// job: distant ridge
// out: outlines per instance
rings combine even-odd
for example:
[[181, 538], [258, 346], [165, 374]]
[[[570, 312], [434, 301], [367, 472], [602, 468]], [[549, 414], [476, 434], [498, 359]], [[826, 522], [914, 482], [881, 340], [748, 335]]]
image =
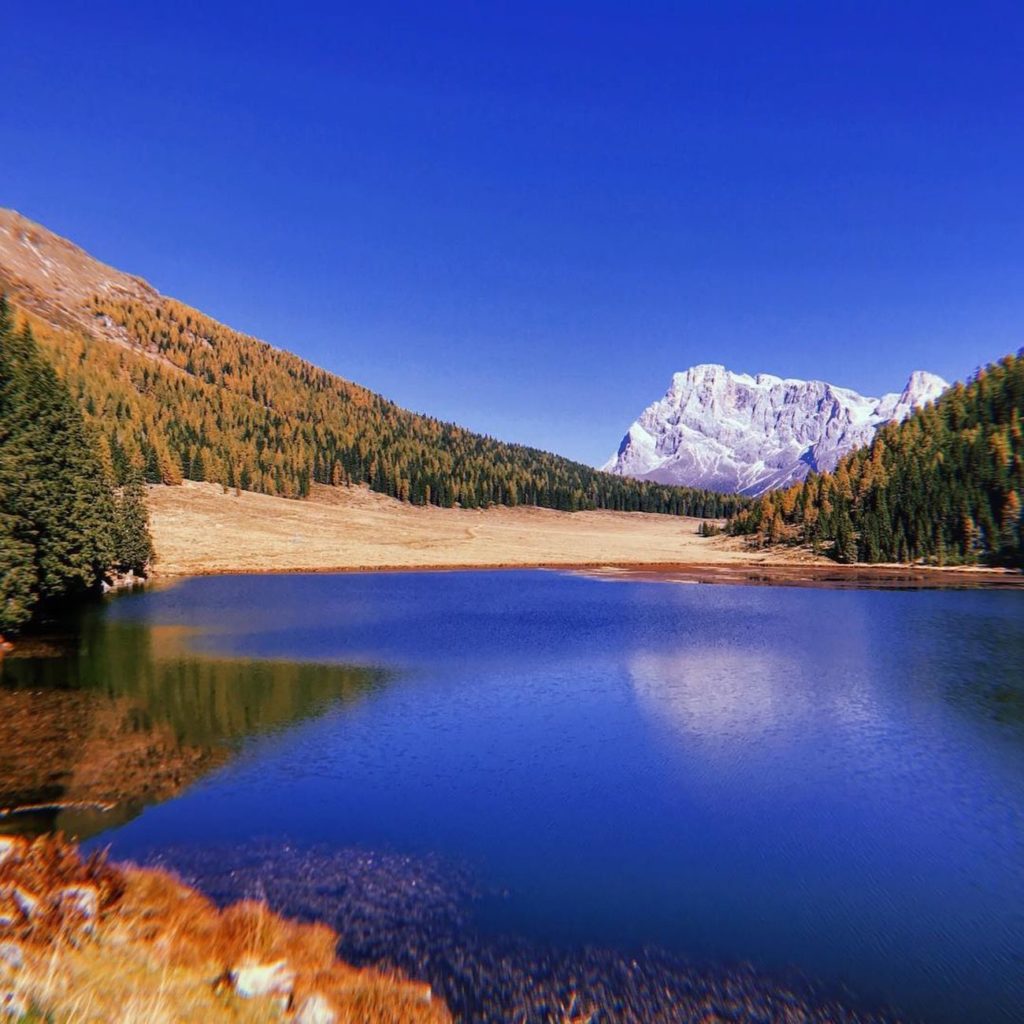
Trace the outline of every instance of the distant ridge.
[[289, 497], [305, 497], [313, 484], [363, 483], [375, 490], [414, 503], [475, 508], [492, 504], [541, 506], [570, 511], [593, 508], [713, 516], [727, 515], [738, 507], [737, 499], [709, 492], [627, 480], [531, 447], [496, 441], [452, 424], [404, 410], [381, 396], [256, 339], [240, 333], [159, 292], [143, 280], [103, 264], [77, 246], [11, 210], [0, 210], [0, 288], [32, 325], [42, 349], [80, 402], [114, 478], [125, 480], [136, 467], [152, 482], [175, 483], [187, 478]]
[[671, 386], [663, 397], [650, 405], [630, 427], [613, 457], [602, 468], [632, 478], [757, 496], [772, 488], [788, 486], [805, 478], [809, 472], [833, 470], [843, 454], [869, 443], [879, 425], [904, 419], [913, 409], [936, 399], [949, 385], [941, 377], [922, 371], [914, 371], [902, 391], [874, 399], [822, 381], [783, 379], [766, 373], [755, 376], [735, 373], [718, 364], [702, 364], [673, 375]]
[[1024, 356], [1024, 349], [979, 369], [965, 384], [957, 382], [933, 403], [913, 411], [905, 420], [880, 426], [870, 445], [843, 456], [834, 472], [815, 474], [786, 490], [770, 492], [733, 517], [727, 527], [731, 534], [752, 536], [759, 547], [781, 544], [809, 545], [814, 551], [825, 551], [841, 562], [926, 562], [942, 565], [987, 564], [1024, 569]]

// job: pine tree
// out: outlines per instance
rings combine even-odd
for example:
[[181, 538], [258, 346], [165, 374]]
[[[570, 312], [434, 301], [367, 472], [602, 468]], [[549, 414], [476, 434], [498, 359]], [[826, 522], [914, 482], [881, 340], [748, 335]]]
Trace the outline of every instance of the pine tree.
[[1003, 560], [1012, 561], [1019, 556], [1021, 545], [1021, 501], [1016, 491], [1010, 491], [1004, 503], [1001, 519], [1000, 540], [1000, 555]]
[[[0, 632], [10, 632], [25, 624], [31, 616], [37, 597], [36, 589], [37, 579], [33, 562], [34, 548], [32, 543], [24, 538], [27, 532], [25, 522], [16, 516], [0, 513]], [[7, 504], [0, 492], [0, 503]]]
[[851, 519], [847, 511], [844, 507], [839, 513], [836, 530], [834, 556], [840, 563], [851, 564], [857, 562], [857, 546]]
[[116, 538], [112, 488], [97, 444], [87, 429], [75, 400], [40, 353], [29, 327], [16, 331], [6, 301], [0, 296], [0, 565], [3, 575], [0, 587], [0, 629], [12, 630], [25, 623], [38, 603], [75, 597], [95, 588], [114, 562]]
[[9, 331], [4, 342], [3, 379], [4, 406], [1, 413], [9, 433], [10, 454], [16, 452], [20, 480], [16, 493], [10, 496], [16, 512], [34, 524], [40, 598], [56, 598], [84, 591], [94, 586], [112, 560], [112, 505], [110, 489], [79, 412], [71, 396], [39, 354], [30, 330], [26, 327], [20, 331]]
[[145, 498], [145, 488], [140, 476], [134, 475], [122, 488], [116, 499], [114, 524], [115, 568], [121, 572], [130, 572], [143, 576], [155, 557], [149, 529], [149, 518]]

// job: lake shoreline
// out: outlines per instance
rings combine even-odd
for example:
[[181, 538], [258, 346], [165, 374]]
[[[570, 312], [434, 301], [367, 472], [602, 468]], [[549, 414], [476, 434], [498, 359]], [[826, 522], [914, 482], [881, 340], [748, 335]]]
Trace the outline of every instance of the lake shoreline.
[[0, 836], [0, 889], [13, 895], [0, 922], [0, 1008], [6, 1018], [86, 1021], [129, 1020], [167, 1020], [257, 1024], [268, 1019], [313, 1024], [360, 1018], [370, 1024], [453, 1024], [447, 1008], [425, 984], [409, 980], [395, 971], [353, 966], [337, 958], [337, 935], [323, 923], [296, 921], [271, 912], [264, 901], [243, 897], [219, 907], [202, 893], [168, 872], [108, 861], [103, 850], [84, 857], [77, 844], [51, 834], [35, 838]]
[[601, 579], [706, 584], [821, 587], [865, 587], [885, 589], [932, 589], [955, 588], [1024, 589], [1024, 574], [1016, 570], [991, 567], [949, 567], [859, 563], [851, 565], [823, 562], [801, 562], [780, 560], [720, 563], [667, 562], [660, 563], [595, 561], [591, 562], [525, 561], [467, 563], [368, 565], [320, 565], [285, 567], [221, 567], [168, 571], [154, 570], [149, 585], [174, 582], [195, 577], [254, 575], [327, 575], [473, 572], [539, 570], [580, 573]]
[[[851, 565], [819, 561], [805, 562], [781, 560], [719, 563], [666, 562], [662, 563], [597, 561], [572, 563], [552, 561], [532, 562], [366, 565], [321, 565], [285, 567], [200, 567], [170, 571], [154, 568], [144, 581], [126, 589], [117, 589], [101, 596], [104, 601], [128, 593], [172, 586], [194, 577], [271, 576], [504, 572], [537, 570], [572, 573], [607, 581], [663, 583], [701, 585], [768, 586], [831, 589], [938, 590], [947, 589], [1024, 590], [1024, 571], [991, 567], [949, 567], [860, 563]], [[36, 656], [58, 652], [44, 650], [49, 622], [45, 620], [12, 637], [0, 637], [0, 658]]]

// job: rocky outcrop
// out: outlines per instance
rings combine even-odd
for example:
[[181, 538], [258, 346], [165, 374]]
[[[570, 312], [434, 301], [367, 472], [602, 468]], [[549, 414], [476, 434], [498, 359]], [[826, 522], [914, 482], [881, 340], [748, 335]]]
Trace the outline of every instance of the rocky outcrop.
[[721, 365], [703, 364], [674, 375], [669, 391], [647, 408], [628, 430], [615, 454], [603, 468], [613, 473], [647, 480], [753, 495], [797, 482], [813, 470], [832, 471], [843, 455], [870, 442], [878, 425], [904, 419], [913, 409], [937, 398], [948, 385], [943, 379], [923, 371], [914, 371], [902, 391], [874, 399], [822, 381], [784, 379], [768, 374], [751, 375], [733, 373]]

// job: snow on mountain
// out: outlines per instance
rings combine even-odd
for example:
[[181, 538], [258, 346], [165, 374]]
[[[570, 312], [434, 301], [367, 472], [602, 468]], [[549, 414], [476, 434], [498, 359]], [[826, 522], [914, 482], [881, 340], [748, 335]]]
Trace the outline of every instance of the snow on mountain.
[[801, 480], [812, 470], [829, 471], [848, 451], [869, 443], [878, 425], [907, 417], [911, 410], [938, 397], [949, 385], [936, 375], [915, 370], [902, 391], [874, 398], [824, 382], [784, 379], [768, 374], [736, 374], [717, 364], [703, 364], [673, 375], [671, 386], [664, 397], [650, 405], [630, 427], [616, 453], [602, 468], [623, 476], [753, 495]]

